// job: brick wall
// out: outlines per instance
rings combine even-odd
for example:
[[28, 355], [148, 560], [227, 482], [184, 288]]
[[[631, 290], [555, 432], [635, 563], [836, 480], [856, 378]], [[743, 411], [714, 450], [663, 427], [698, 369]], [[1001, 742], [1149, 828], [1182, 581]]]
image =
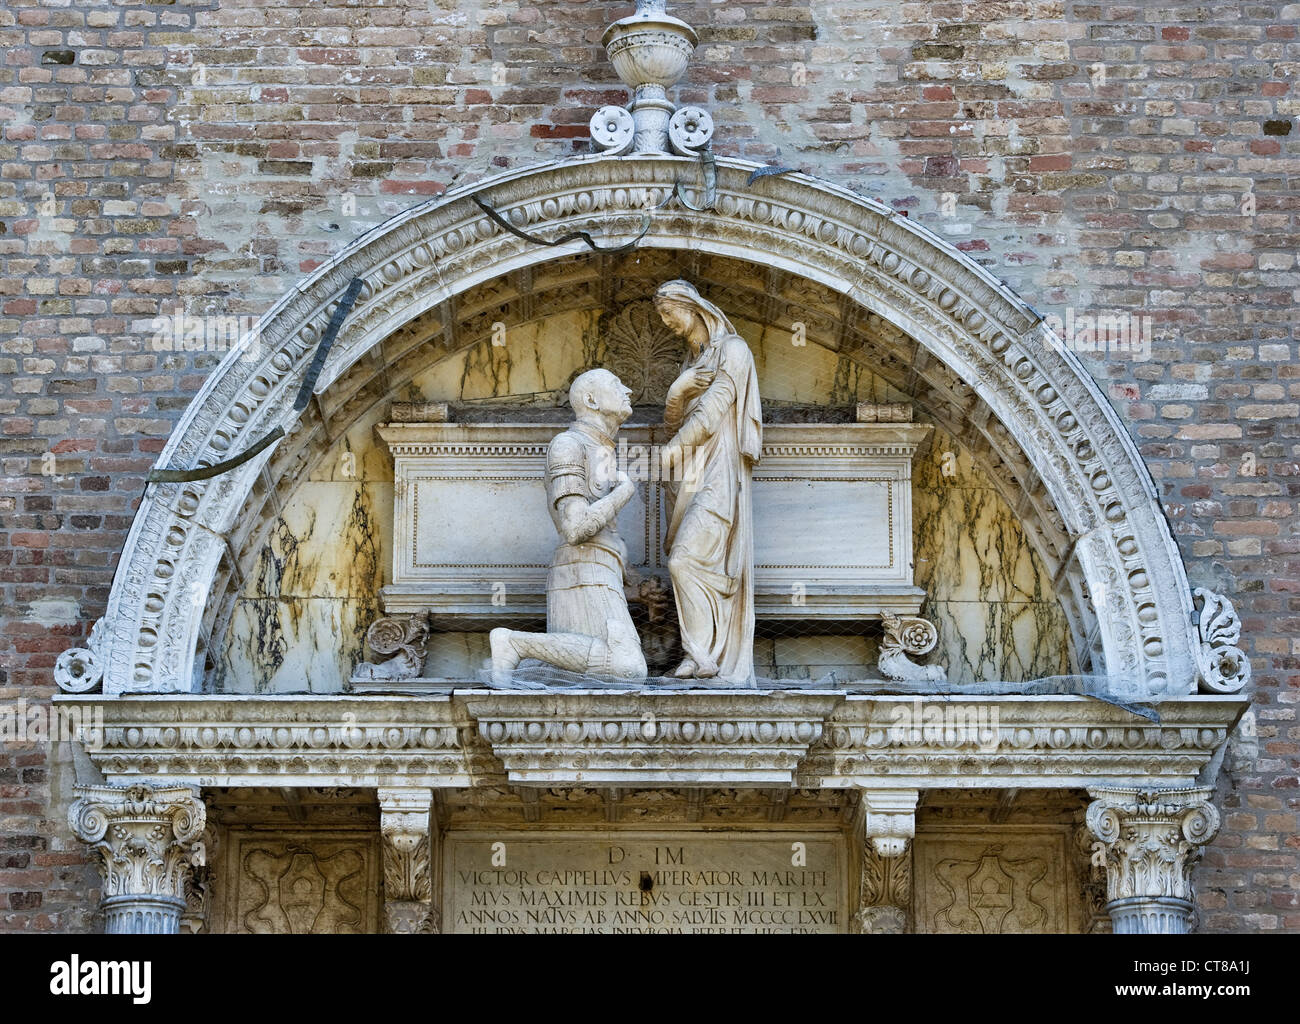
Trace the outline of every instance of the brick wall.
[[[1300, 930], [1297, 749], [1300, 560], [1296, 524], [1300, 371], [1294, 343], [1299, 152], [1296, 127], [1300, 5], [1275, 3], [1135, 4], [839, 0], [808, 5], [741, 2], [669, 5], [701, 32], [700, 49], [677, 99], [713, 110], [716, 151], [800, 167], [889, 202], [948, 237], [1047, 313], [1118, 311], [1152, 318], [1151, 358], [1104, 357], [1085, 360], [1129, 425], [1158, 483], [1193, 582], [1224, 591], [1237, 603], [1253, 665], [1259, 753], [1230, 755], [1219, 793], [1227, 824], [1196, 875], [1207, 931]], [[101, 614], [144, 473], [219, 354], [152, 352], [150, 321], [161, 312], [254, 314], [356, 234], [455, 182], [587, 149], [587, 121], [594, 107], [627, 98], [598, 44], [604, 25], [630, 11], [629, 4], [418, 0], [365, 4], [295, 0], [150, 4], [11, 0], [1, 12], [0, 163], [0, 700], [48, 698], [53, 660]], [[63, 824], [72, 769], [40, 748], [0, 754], [0, 929], [87, 929], [96, 876]]]

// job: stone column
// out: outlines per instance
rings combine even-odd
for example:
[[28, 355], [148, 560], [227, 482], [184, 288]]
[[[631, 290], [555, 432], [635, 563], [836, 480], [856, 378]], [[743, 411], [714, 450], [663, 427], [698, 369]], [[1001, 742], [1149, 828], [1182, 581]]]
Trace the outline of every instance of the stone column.
[[378, 795], [381, 812], [381, 831], [383, 843], [384, 903], [386, 932], [398, 934], [433, 933], [440, 931], [440, 912], [434, 901], [431, 815], [433, 796], [432, 789], [379, 788]]
[[911, 840], [915, 832], [915, 811], [919, 796], [918, 790], [889, 790], [867, 789], [862, 794], [865, 845], [862, 852], [863, 862], [860, 886], [859, 910], [855, 916], [856, 931], [863, 934], [904, 934], [911, 930], [912, 862]]
[[1095, 849], [1099, 860], [1104, 858], [1107, 883], [1107, 908], [1115, 933], [1181, 934], [1189, 931], [1195, 901], [1189, 876], [1205, 845], [1214, 838], [1220, 825], [1219, 813], [1209, 801], [1214, 790], [1207, 788], [1168, 790], [1144, 790], [1097, 787], [1087, 790], [1094, 799], [1086, 814], [1087, 827], [1098, 842]]
[[99, 852], [106, 934], [173, 934], [179, 931], [180, 916], [185, 908], [185, 880], [190, 868], [203, 860], [203, 846], [196, 842], [203, 832], [207, 814], [195, 786], [133, 784], [125, 786], [97, 785], [75, 787], [76, 798], [69, 811], [69, 825], [74, 834]]

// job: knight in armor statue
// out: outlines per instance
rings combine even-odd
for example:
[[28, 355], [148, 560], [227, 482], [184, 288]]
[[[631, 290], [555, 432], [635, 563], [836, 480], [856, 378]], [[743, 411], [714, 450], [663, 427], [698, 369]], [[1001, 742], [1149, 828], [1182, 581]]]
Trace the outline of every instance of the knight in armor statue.
[[570, 385], [569, 400], [577, 420], [553, 439], [548, 449], [546, 482], [549, 511], [561, 540], [553, 557], [547, 581], [547, 633], [532, 633], [499, 628], [490, 631], [492, 684], [508, 685], [512, 671], [526, 657], [573, 672], [637, 682], [647, 678], [647, 665], [623, 590], [628, 577], [626, 549], [616, 530], [616, 516], [635, 493], [634, 483], [617, 468], [615, 434], [631, 413], [630, 392], [612, 372], [599, 368], [582, 374]]

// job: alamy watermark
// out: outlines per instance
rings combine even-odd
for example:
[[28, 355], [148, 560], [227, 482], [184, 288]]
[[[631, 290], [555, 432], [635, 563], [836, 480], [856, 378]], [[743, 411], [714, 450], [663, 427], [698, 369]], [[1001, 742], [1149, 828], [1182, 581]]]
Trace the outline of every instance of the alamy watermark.
[[999, 713], [997, 705], [974, 702], [937, 702], [919, 699], [890, 707], [889, 741], [896, 745], [940, 745], [948, 747], [973, 746], [986, 753], [996, 750], [1000, 741]]
[[1117, 310], [1076, 313], [1075, 307], [1066, 307], [1064, 318], [1051, 313], [1044, 318], [1044, 323], [1053, 334], [1052, 347], [1058, 351], [1065, 349], [1078, 353], [1098, 355], [1114, 355], [1134, 361], [1145, 361], [1151, 358], [1152, 316]]
[[30, 703], [23, 697], [16, 701], [0, 702], [0, 748], [11, 750], [35, 749], [61, 742], [77, 741], [91, 751], [102, 749], [104, 742], [104, 715], [102, 707], [61, 706], [43, 703]]
[[172, 314], [155, 317], [149, 327], [152, 333], [149, 343], [151, 350], [159, 352], [226, 352], [239, 349], [244, 360], [255, 361], [261, 357], [261, 341], [258, 326], [259, 317], [252, 315], [191, 315], [177, 308]]
[[589, 475], [594, 483], [616, 487], [621, 473], [634, 482], [677, 482], [684, 492], [692, 492], [699, 487], [706, 469], [708, 452], [704, 447], [691, 445], [681, 446], [669, 444], [629, 444], [626, 439], [620, 438], [615, 452], [606, 460], [598, 459], [590, 466]]

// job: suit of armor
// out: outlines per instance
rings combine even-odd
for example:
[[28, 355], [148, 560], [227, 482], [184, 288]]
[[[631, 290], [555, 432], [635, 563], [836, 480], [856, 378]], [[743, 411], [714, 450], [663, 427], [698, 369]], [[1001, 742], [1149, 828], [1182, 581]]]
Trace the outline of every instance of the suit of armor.
[[[648, 668], [623, 590], [627, 551], [616, 530], [616, 514], [634, 494], [631, 482], [617, 473], [614, 440], [594, 420], [581, 418], [554, 438], [548, 449], [546, 483], [549, 511], [561, 540], [553, 556], [547, 582], [547, 633], [529, 633], [500, 628], [490, 631], [493, 684], [506, 686], [519, 661], [528, 657], [573, 672], [631, 681], [644, 681]], [[627, 391], [610, 375], [624, 395]]]
[[586, 665], [577, 671], [622, 678], [646, 678], [646, 667], [638, 636], [630, 616], [624, 591], [627, 550], [617, 531], [613, 514], [589, 535], [571, 542], [566, 539], [562, 503], [574, 497], [591, 507], [609, 496], [616, 486], [616, 459], [613, 441], [588, 423], [577, 422], [553, 440], [548, 450], [547, 469], [548, 507], [562, 540], [553, 557], [547, 583], [547, 630], [549, 635], [574, 634], [604, 642], [592, 644]]

